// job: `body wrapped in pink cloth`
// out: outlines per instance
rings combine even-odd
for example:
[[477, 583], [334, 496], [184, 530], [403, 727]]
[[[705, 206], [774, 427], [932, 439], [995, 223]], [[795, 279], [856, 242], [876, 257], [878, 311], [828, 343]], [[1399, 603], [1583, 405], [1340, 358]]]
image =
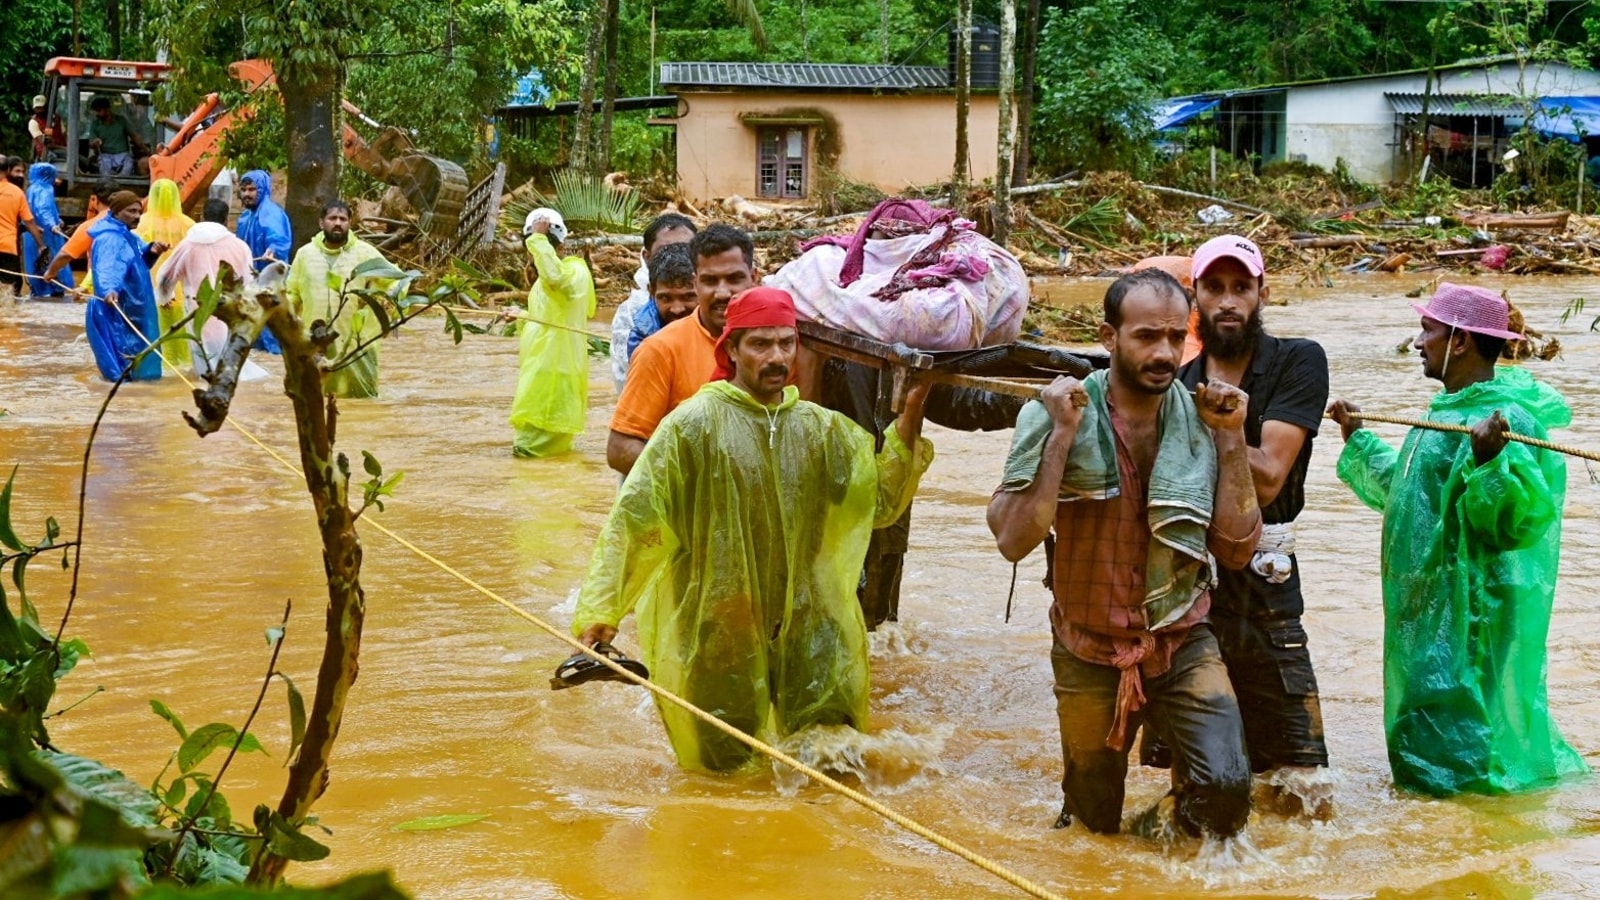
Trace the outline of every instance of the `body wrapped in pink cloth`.
[[956, 350], [1009, 342], [1018, 337], [1029, 297], [1028, 280], [1015, 256], [973, 230], [973, 223], [922, 201], [890, 200], [880, 203], [852, 237], [819, 237], [802, 246], [803, 253], [763, 281], [794, 296], [798, 317], [887, 343], [901, 342], [922, 350]]

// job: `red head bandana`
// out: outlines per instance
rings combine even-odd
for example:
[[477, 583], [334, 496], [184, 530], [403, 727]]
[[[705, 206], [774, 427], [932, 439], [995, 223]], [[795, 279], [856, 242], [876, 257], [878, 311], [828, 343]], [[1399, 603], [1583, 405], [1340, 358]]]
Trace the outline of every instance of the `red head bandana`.
[[796, 327], [796, 313], [793, 299], [787, 291], [777, 288], [763, 286], [749, 289], [734, 297], [727, 306], [724, 330], [714, 346], [717, 367], [712, 377], [713, 381], [732, 379], [734, 367], [725, 345], [734, 330], [767, 327]]

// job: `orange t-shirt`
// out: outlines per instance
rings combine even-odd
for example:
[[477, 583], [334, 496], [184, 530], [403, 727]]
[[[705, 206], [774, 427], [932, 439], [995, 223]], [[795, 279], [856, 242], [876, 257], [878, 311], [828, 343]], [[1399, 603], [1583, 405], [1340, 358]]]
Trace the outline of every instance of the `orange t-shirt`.
[[20, 254], [18, 237], [19, 221], [32, 222], [33, 216], [27, 203], [24, 191], [8, 181], [0, 183], [0, 253], [15, 255]]
[[610, 426], [613, 431], [647, 441], [667, 414], [709, 382], [716, 368], [714, 350], [716, 338], [705, 329], [697, 312], [667, 325], [641, 343], [631, 358], [627, 379], [616, 406]]
[[102, 209], [96, 215], [80, 224], [70, 236], [60, 252], [67, 254], [70, 259], [83, 259], [89, 251], [93, 241], [89, 234], [90, 227], [104, 217], [108, 210]]

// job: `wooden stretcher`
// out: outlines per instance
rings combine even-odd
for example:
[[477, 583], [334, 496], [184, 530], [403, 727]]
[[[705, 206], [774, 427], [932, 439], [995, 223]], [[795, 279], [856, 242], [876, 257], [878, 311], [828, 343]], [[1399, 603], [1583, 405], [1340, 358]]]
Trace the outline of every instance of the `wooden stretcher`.
[[1059, 374], [1082, 378], [1107, 364], [1106, 357], [1076, 353], [1059, 347], [1022, 342], [958, 351], [923, 351], [900, 343], [888, 344], [810, 321], [800, 321], [797, 326], [804, 346], [815, 353], [890, 372], [890, 378], [880, 382], [879, 407], [897, 414], [902, 407], [906, 389], [913, 374], [920, 380], [1012, 398], [1032, 399]]

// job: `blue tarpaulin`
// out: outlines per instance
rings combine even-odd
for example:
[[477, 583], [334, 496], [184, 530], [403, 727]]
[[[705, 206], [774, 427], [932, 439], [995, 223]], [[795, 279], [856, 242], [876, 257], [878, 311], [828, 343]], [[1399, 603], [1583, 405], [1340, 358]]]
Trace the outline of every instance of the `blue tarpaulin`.
[[1156, 104], [1152, 111], [1152, 121], [1156, 130], [1163, 131], [1182, 125], [1191, 119], [1217, 106], [1221, 100], [1207, 96], [1193, 96], [1169, 99]]
[[1540, 99], [1541, 112], [1533, 119], [1532, 128], [1546, 135], [1576, 141], [1585, 136], [1600, 137], [1600, 97], [1590, 96], [1566, 96], [1562, 97], [1545, 97]]

